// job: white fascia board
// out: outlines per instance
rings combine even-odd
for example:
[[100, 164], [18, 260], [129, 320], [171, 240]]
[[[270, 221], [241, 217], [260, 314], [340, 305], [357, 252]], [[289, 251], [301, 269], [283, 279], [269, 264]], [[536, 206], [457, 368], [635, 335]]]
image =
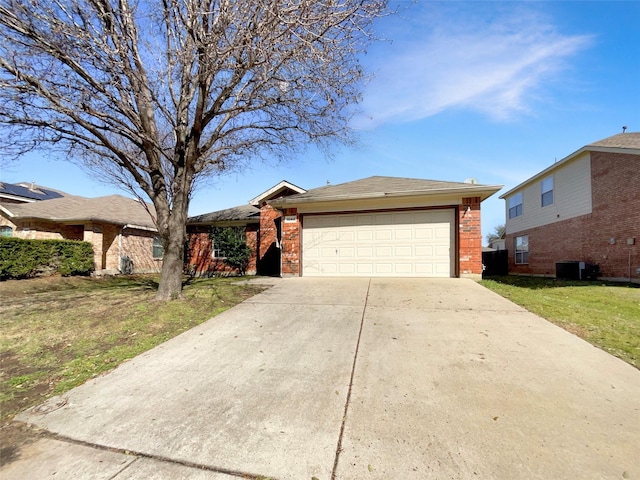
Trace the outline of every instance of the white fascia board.
[[547, 175], [586, 152], [613, 153], [635, 155], [640, 155], [640, 149], [618, 148], [595, 146], [585, 146], [551, 165], [540, 172], [514, 187], [499, 197], [500, 199], [504, 199], [543, 177], [547, 176]]
[[281, 189], [288, 188], [295, 191], [299, 193], [306, 193], [306, 190], [291, 183], [285, 180], [283, 180], [276, 185], [272, 187], [266, 191], [255, 197], [248, 202], [251, 205], [259, 205], [263, 199], [271, 195]]

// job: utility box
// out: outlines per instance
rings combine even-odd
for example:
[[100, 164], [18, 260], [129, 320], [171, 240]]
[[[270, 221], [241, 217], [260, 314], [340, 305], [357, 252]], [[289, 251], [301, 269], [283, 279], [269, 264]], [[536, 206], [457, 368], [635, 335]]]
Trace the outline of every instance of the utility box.
[[596, 279], [599, 274], [599, 265], [595, 264], [591, 264], [581, 261], [565, 261], [556, 263], [556, 279], [575, 280], [579, 280]]
[[556, 279], [573, 280], [580, 280], [580, 264], [583, 262], [575, 261], [565, 261], [561, 262], [556, 262]]

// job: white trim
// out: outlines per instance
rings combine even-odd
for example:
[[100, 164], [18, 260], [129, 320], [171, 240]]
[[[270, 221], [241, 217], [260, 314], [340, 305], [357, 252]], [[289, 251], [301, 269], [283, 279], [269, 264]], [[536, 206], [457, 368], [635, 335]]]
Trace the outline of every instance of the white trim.
[[264, 192], [250, 200], [248, 203], [252, 205], [256, 205], [261, 206], [262, 201], [266, 198], [274, 194], [279, 190], [283, 189], [288, 188], [297, 192], [298, 193], [306, 193], [306, 190], [291, 183], [285, 180], [283, 180], [276, 185]]
[[524, 187], [549, 174], [578, 157], [585, 152], [616, 153], [634, 155], [640, 155], [640, 149], [630, 148], [598, 147], [600, 146], [585, 146], [560, 160], [514, 187], [503, 194], [498, 198], [504, 199], [513, 193], [524, 188]]

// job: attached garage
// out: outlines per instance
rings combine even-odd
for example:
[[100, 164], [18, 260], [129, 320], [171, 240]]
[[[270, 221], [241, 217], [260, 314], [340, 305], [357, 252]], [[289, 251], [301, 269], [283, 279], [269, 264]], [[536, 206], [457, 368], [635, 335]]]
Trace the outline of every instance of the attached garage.
[[480, 221], [480, 203], [499, 190], [500, 186], [479, 184], [475, 181], [455, 182], [377, 176], [336, 185], [329, 185], [269, 201], [269, 206], [278, 210], [282, 216], [281, 237], [278, 243], [281, 253], [281, 275], [379, 277], [455, 277], [464, 276], [479, 278], [482, 272], [482, 237]]
[[455, 276], [455, 209], [450, 209], [379, 212], [306, 215], [302, 224], [302, 276], [317, 276], [448, 277]]

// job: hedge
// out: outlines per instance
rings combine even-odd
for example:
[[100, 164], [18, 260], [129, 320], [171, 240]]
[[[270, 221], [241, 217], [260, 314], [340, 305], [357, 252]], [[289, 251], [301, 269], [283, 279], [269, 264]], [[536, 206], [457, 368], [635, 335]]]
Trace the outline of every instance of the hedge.
[[90, 242], [67, 240], [28, 240], [10, 237], [0, 237], [0, 279], [33, 277], [38, 274], [47, 273], [58, 273], [64, 276], [75, 275], [88, 275], [94, 268], [93, 246]]

